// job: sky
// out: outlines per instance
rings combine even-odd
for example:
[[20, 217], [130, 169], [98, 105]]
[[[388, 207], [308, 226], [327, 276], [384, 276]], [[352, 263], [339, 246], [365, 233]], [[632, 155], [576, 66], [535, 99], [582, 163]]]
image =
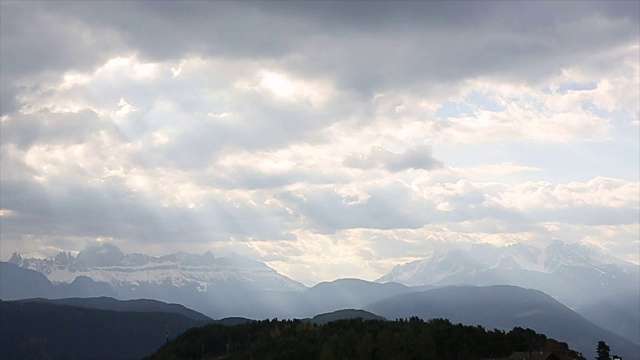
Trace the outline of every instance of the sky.
[[124, 253], [144, 253], [157, 256], [179, 251], [225, 255], [232, 251], [265, 262], [280, 272], [307, 285], [349, 276], [373, 281], [396, 265], [423, 258], [443, 248], [481, 243], [500, 245], [522, 243], [543, 247], [553, 240], [584, 244], [640, 264], [640, 1], [590, 2], [320, 2], [124, 1], [16, 2], [0, 1], [0, 256], [4, 262], [15, 252], [45, 256], [81, 249], [98, 241], [116, 244]]

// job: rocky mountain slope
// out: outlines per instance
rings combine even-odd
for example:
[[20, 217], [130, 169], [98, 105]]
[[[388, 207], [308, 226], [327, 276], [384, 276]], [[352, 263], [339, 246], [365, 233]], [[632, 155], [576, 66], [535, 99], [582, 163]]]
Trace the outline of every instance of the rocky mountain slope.
[[142, 254], [125, 254], [113, 244], [104, 244], [83, 249], [75, 258], [72, 254], [61, 252], [56, 257], [47, 259], [23, 258], [15, 252], [9, 262], [24, 268], [35, 270], [42, 273], [53, 283], [71, 283], [79, 276], [86, 276], [94, 281], [108, 283], [120, 298], [138, 298], [163, 288], [172, 291], [176, 288], [188, 289], [197, 292], [208, 292], [222, 290], [302, 291], [306, 289], [304, 285], [282, 275], [262, 262], [252, 260], [235, 254], [225, 257], [216, 257], [210, 252], [200, 255], [179, 252], [167, 256], [155, 257]]

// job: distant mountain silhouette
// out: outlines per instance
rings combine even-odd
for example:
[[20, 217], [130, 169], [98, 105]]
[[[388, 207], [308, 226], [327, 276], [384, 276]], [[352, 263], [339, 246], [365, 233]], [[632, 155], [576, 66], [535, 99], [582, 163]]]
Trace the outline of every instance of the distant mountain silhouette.
[[155, 312], [138, 312], [103, 310], [41, 302], [30, 302], [0, 301], [0, 359], [80, 359], [84, 360], [101, 359], [109, 360], [130, 359], [139, 359], [153, 352], [166, 342], [167, 330], [170, 339], [195, 326], [202, 326], [208, 322], [193, 320], [177, 313]]
[[0, 262], [0, 299], [5, 300], [13, 300], [31, 298], [47, 298], [51, 299], [56, 298], [81, 297], [110, 296], [116, 296], [115, 292], [108, 284], [101, 282], [97, 282], [85, 276], [78, 276], [72, 283], [64, 283], [55, 285], [50, 282], [45, 275], [37, 271], [19, 267], [15, 264], [4, 262]]
[[385, 318], [364, 310], [344, 309], [345, 310], [340, 310], [329, 313], [320, 314], [315, 316], [311, 319], [312, 322], [319, 325], [323, 325], [332, 321], [341, 320], [353, 319], [374, 320], [386, 320]]
[[481, 325], [489, 329], [497, 328], [506, 330], [517, 326], [531, 329], [568, 343], [570, 347], [582, 352], [586, 356], [590, 355], [599, 340], [604, 340], [611, 348], [613, 352], [627, 358], [640, 359], [640, 347], [621, 337], [594, 325], [551, 297], [539, 291], [510, 286], [492, 286], [486, 287], [464, 286], [451, 286], [422, 292], [405, 294], [386, 299], [366, 307], [365, 310], [381, 315], [388, 319], [405, 318], [416, 316], [424, 319], [443, 318], [469, 325]]
[[635, 343], [640, 345], [640, 294], [635, 291], [627, 291], [609, 297], [596, 303], [576, 310], [580, 315], [603, 328], [608, 330]]
[[38, 298], [30, 299], [18, 300], [19, 303], [41, 302], [59, 305], [66, 305], [84, 308], [119, 311], [142, 312], [173, 313], [182, 315], [193, 320], [207, 322], [212, 321], [212, 319], [198, 312], [185, 307], [179, 304], [168, 304], [160, 301], [147, 299], [125, 300], [119, 300], [108, 297], [97, 297], [93, 298], [81, 298], [49, 299]]
[[323, 282], [316, 285], [305, 291], [303, 294], [304, 299], [313, 307], [315, 313], [351, 308], [361, 308], [366, 305], [393, 296], [413, 291], [413, 289], [398, 283], [389, 283], [383, 284], [357, 279], [341, 279], [330, 282]]
[[40, 297], [51, 298], [54, 294], [54, 287], [44, 274], [33, 270], [21, 268], [14, 264], [4, 262], [0, 262], [0, 299], [5, 300], [10, 300]]
[[113, 297], [117, 294], [109, 284], [102, 282], [97, 282], [86, 276], [79, 276], [74, 279], [74, 281], [68, 284], [64, 283], [58, 284], [54, 286], [54, 295], [56, 298], [79, 297], [99, 297], [97, 296]]
[[218, 318], [230, 316], [241, 316], [255, 319], [278, 318], [309, 318], [317, 314], [344, 309], [359, 309], [371, 303], [393, 296], [405, 293], [425, 290], [430, 287], [409, 287], [395, 283], [383, 284], [356, 279], [342, 279], [329, 282], [323, 282], [303, 292], [276, 292], [272, 291], [232, 292], [223, 292], [207, 295], [207, 303], [190, 307], [200, 310], [212, 318]]
[[221, 319], [215, 320], [213, 320], [212, 323], [224, 325], [228, 326], [232, 326], [242, 324], [244, 324], [256, 321], [256, 320], [244, 318], [242, 317], [230, 317]]

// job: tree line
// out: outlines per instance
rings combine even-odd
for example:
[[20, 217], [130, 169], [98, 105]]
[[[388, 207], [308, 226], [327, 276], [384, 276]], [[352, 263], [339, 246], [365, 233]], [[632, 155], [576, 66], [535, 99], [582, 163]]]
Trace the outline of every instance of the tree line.
[[508, 331], [452, 323], [446, 319], [435, 319], [424, 321], [416, 316], [409, 319], [389, 321], [353, 319], [332, 321], [324, 325], [318, 325], [302, 320], [265, 320], [230, 326], [215, 324], [190, 329], [162, 347], [146, 360], [201, 359], [318, 359], [322, 360], [355, 359], [431, 359], [454, 360], [493, 359], [505, 357], [516, 351], [538, 351], [551, 352], [559, 358], [585, 359], [581, 354], [569, 348], [567, 344], [549, 338], [532, 330], [518, 327]]

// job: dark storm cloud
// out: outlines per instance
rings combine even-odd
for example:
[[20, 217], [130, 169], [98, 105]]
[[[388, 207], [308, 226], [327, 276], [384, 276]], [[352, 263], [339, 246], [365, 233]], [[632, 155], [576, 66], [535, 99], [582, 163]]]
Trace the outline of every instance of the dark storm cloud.
[[0, 16], [0, 28], [2, 35], [0, 46], [0, 67], [3, 77], [3, 82], [28, 77], [32, 75], [72, 69], [87, 70], [115, 55], [123, 46], [119, 42], [115, 33], [98, 28], [93, 28], [91, 23], [71, 12], [62, 11], [65, 3], [47, 3], [2, 1]]
[[425, 146], [417, 146], [406, 149], [402, 154], [397, 154], [378, 147], [373, 147], [368, 155], [353, 155], [346, 158], [344, 162], [346, 166], [363, 169], [382, 168], [392, 172], [396, 172], [411, 169], [423, 169], [428, 170], [443, 166], [442, 162], [433, 157], [431, 147]]
[[[315, 13], [299, 4], [294, 14], [306, 17], [312, 23], [328, 22], [323, 36], [309, 37], [313, 44], [300, 51], [308, 56], [295, 56], [286, 63], [301, 72], [332, 74], [346, 87], [369, 95], [392, 88], [415, 88], [428, 91], [431, 85], [478, 76], [498, 76], [514, 80], [535, 82], [556, 73], [558, 69], [590, 56], [595, 51], [636, 40], [637, 19], [612, 17], [606, 21], [624, 21], [621, 25], [602, 31], [595, 29], [591, 23], [599, 20], [588, 6], [577, 8], [569, 4], [513, 2], [505, 3], [477, 2], [442, 2], [378, 3], [370, 7], [353, 1], [329, 6], [319, 13], [326, 15], [315, 18]], [[330, 29], [338, 29], [339, 36], [331, 36]]]
[[[23, 73], [74, 68], [100, 64], [116, 51], [134, 50], [143, 57], [152, 60], [176, 59], [189, 54], [215, 57], [263, 59], [273, 61], [301, 74], [314, 74], [339, 79], [344, 86], [367, 94], [402, 85], [420, 86], [481, 75], [498, 75], [533, 81], [600, 49], [637, 40], [638, 12], [637, 2], [619, 2], [616, 6], [593, 3], [575, 3], [485, 2], [281, 2], [165, 2], [81, 2], [13, 4], [3, 5], [3, 73]], [[618, 23], [605, 30], [592, 26], [599, 18]], [[26, 21], [31, 27], [18, 26]]]

